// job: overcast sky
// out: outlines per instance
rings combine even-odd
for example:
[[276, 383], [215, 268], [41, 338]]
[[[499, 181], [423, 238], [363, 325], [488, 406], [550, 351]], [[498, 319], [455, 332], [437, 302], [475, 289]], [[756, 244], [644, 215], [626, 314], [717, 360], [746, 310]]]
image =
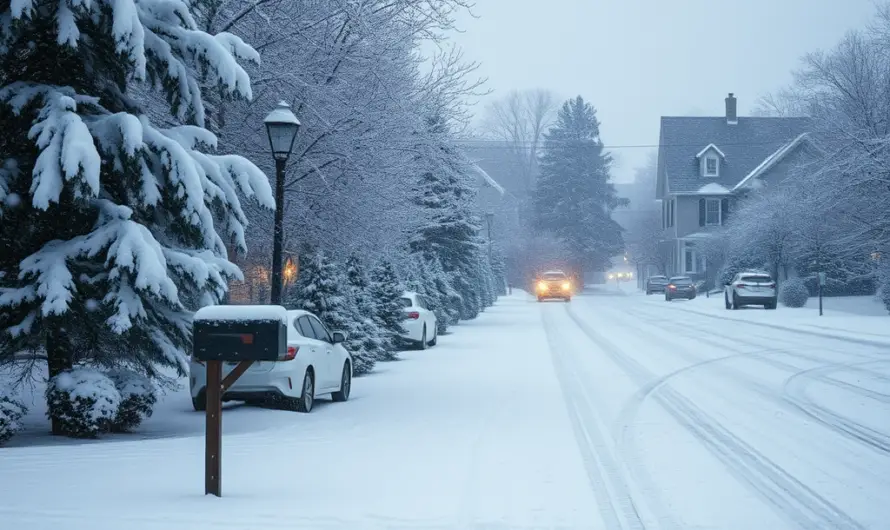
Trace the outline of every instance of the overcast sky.
[[[660, 115], [723, 115], [726, 94], [733, 91], [739, 100], [739, 115], [747, 115], [759, 96], [788, 84], [802, 54], [831, 47], [849, 30], [866, 25], [874, 11], [874, 0], [478, 0], [474, 12], [478, 17], [463, 16], [459, 22], [464, 32], [453, 37], [469, 59], [482, 63], [478, 74], [488, 78], [488, 88], [494, 90], [491, 99], [512, 89], [550, 88], [563, 99], [580, 94], [597, 108], [604, 143], [611, 146], [657, 145]], [[631, 180], [634, 167], [644, 164], [649, 148], [619, 148], [615, 150], [615, 180]]]

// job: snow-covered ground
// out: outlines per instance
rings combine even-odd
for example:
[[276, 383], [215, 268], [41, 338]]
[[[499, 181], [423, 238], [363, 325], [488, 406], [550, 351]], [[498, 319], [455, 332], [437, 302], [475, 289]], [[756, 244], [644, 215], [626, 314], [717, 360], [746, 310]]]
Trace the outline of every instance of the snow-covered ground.
[[[890, 364], [880, 317], [803, 314], [810, 310], [724, 311], [719, 297], [684, 303], [599, 289], [571, 301], [539, 304], [518, 292], [442, 339], [438, 348], [406, 354], [403, 362], [382, 364], [376, 374], [356, 380], [352, 399], [344, 404], [321, 403], [311, 415], [235, 406], [224, 412], [223, 498], [203, 497], [203, 415], [191, 412], [187, 392], [170, 393], [144, 428], [155, 436], [180, 437], [64, 446], [35, 445], [39, 436], [0, 450], [0, 527], [38, 529], [360, 528], [441, 529], [617, 529], [890, 528]], [[844, 329], [846, 317], [863, 322], [857, 330]]]

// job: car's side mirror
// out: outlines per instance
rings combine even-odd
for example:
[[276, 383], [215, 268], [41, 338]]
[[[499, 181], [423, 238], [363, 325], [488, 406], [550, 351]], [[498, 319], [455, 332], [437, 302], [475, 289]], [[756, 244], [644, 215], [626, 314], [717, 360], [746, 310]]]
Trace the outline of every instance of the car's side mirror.
[[332, 344], [339, 344], [344, 342], [347, 340], [347, 336], [346, 332], [340, 331], [334, 331], [332, 334]]

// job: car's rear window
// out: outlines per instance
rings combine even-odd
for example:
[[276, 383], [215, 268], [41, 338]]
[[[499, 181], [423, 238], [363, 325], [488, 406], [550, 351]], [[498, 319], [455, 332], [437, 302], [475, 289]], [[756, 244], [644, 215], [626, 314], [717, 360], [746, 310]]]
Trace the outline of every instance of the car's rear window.
[[409, 298], [405, 297], [400, 299], [403, 307], [407, 308], [412, 307], [412, 300]]
[[693, 281], [689, 278], [673, 278], [670, 282], [676, 285], [691, 285]]
[[649, 278], [650, 281], [655, 282], [666, 282], [667, 280], [667, 278], [662, 276], [653, 276]]
[[772, 279], [768, 276], [758, 275], [750, 275], [748, 276], [742, 276], [740, 279], [741, 282], [752, 283], [772, 283]]
[[562, 280], [566, 278], [565, 274], [559, 273], [549, 273], [543, 275], [543, 279], [546, 280]]

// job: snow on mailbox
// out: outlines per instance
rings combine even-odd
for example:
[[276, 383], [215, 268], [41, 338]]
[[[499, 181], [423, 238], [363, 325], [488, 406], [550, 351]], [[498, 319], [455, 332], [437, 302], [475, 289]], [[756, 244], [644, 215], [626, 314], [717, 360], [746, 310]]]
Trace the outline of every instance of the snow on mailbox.
[[200, 361], [275, 361], [284, 357], [287, 349], [287, 312], [284, 307], [271, 305], [215, 305], [199, 309], [194, 316], [193, 331], [193, 358]]

